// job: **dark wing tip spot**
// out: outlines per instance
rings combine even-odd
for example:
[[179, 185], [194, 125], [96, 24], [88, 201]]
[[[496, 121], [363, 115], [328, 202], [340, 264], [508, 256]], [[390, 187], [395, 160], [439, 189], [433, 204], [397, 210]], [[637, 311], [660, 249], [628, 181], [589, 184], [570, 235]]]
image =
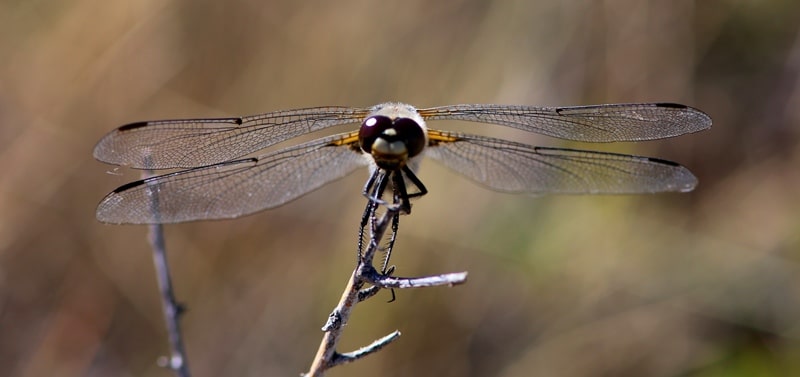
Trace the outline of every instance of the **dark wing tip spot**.
[[120, 193], [128, 190], [135, 187], [145, 184], [146, 180], [138, 180], [123, 185], [119, 187], [112, 191], [112, 193]]
[[656, 106], [659, 107], [669, 108], [684, 109], [688, 108], [688, 106], [682, 104], [672, 103], [655, 103]]
[[146, 121], [140, 121], [142, 122], [137, 122], [124, 125], [118, 128], [118, 131], [126, 131], [134, 129], [141, 128], [147, 126], [148, 122]]
[[651, 157], [646, 157], [647, 160], [651, 162], [658, 163], [664, 165], [672, 166], [677, 167], [681, 167], [683, 166], [675, 162], [663, 159]]
[[236, 118], [234, 122], [238, 125], [242, 125], [243, 124], [243, 120], [240, 116], [239, 118]]

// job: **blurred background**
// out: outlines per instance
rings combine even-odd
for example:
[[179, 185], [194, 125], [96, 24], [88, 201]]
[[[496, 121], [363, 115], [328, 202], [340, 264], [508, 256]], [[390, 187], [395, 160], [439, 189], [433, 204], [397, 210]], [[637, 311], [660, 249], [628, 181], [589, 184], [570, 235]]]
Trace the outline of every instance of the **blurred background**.
[[[468, 270], [466, 286], [398, 291], [394, 304], [386, 292], [356, 308], [339, 351], [351, 351], [397, 329], [403, 337], [376, 355], [332, 370], [328, 375], [553, 376], [800, 376], [800, 30], [800, 1], [438, 1], [157, 1], [113, 2], [94, 0], [0, 2], [0, 374], [7, 376], [171, 376], [154, 362], [169, 351], [145, 226], [107, 226], [94, 221], [95, 205], [109, 190], [139, 177], [139, 172], [100, 164], [90, 156], [94, 143], [112, 128], [134, 121], [164, 118], [229, 116], [322, 105], [369, 106], [392, 99], [423, 107], [460, 103], [552, 105], [661, 101], [684, 103], [705, 110], [715, 120], [712, 130], [663, 141], [631, 144], [580, 145], [477, 124], [438, 122], [432, 127], [468, 131], [542, 145], [579, 147], [655, 156], [684, 163], [700, 178], [693, 193], [637, 196], [518, 196], [489, 192], [429, 161], [419, 173], [430, 191], [402, 221], [393, 260], [401, 277]], [[295, 376], [308, 368], [323, 334], [319, 329], [336, 303], [354, 265], [358, 222], [365, 202], [360, 193], [368, 172], [361, 171], [280, 208], [239, 219], [166, 226], [166, 237], [177, 297], [190, 308], [182, 322], [191, 370], [195, 376]]]

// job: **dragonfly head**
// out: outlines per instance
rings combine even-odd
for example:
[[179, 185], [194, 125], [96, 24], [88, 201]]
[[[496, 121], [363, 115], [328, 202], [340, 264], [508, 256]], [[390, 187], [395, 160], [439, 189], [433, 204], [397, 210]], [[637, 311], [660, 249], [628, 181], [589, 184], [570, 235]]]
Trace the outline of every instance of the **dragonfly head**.
[[371, 155], [378, 167], [388, 170], [396, 170], [405, 166], [408, 160], [420, 154], [423, 150], [427, 143], [427, 134], [423, 120], [415, 110], [393, 105], [388, 105], [375, 111], [364, 120], [359, 130], [359, 142], [362, 150]]

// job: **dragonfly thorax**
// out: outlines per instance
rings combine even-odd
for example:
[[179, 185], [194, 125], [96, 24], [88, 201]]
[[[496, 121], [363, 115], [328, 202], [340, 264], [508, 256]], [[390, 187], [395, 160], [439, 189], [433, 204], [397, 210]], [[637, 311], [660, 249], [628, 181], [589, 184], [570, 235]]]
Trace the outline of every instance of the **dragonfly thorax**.
[[378, 166], [387, 170], [394, 170], [402, 168], [409, 159], [420, 154], [426, 145], [425, 130], [413, 119], [404, 117], [392, 118], [382, 115], [373, 115], [364, 120], [359, 131], [359, 141], [361, 149], [372, 156]]

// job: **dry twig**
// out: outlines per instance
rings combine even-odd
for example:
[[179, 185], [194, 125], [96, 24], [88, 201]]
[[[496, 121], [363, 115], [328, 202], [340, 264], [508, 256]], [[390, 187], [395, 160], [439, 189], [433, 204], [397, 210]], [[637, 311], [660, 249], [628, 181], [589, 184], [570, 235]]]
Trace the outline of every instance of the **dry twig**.
[[[153, 253], [153, 259], [159, 287], [164, 315], [170, 346], [170, 355], [159, 358], [158, 364], [175, 372], [178, 377], [191, 377], [184, 347], [179, 323], [179, 319], [183, 311], [183, 307], [175, 300], [167, 258], [163, 229], [163, 225], [159, 224], [149, 225], [149, 240]], [[153, 191], [151, 195], [152, 200], [151, 207], [153, 211], [157, 213], [158, 203], [157, 192]], [[144, 178], [150, 177], [151, 171], [145, 171]]]
[[[399, 209], [390, 207], [379, 219], [372, 218], [371, 234], [369, 238], [369, 244], [365, 252], [360, 257], [358, 263], [349, 280], [338, 304], [329, 316], [328, 320], [322, 329], [325, 333], [313, 362], [306, 376], [313, 377], [323, 376], [326, 370], [338, 365], [351, 362], [378, 351], [401, 336], [399, 331], [395, 331], [354, 352], [346, 353], [339, 353], [336, 348], [344, 327], [348, 320], [355, 304], [373, 296], [381, 288], [407, 288], [437, 286], [446, 285], [451, 286], [461, 284], [466, 281], [466, 272], [411, 278], [394, 277], [378, 273], [373, 264], [373, 260], [388, 225]], [[363, 289], [364, 284], [372, 284], [369, 288]]]

